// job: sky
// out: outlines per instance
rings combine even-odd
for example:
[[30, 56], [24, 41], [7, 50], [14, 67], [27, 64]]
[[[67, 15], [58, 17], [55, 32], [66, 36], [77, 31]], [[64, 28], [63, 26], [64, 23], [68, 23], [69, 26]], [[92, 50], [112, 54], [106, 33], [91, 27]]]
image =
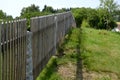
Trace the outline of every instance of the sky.
[[[57, 9], [63, 8], [78, 7], [86, 7], [97, 8], [98, 7], [100, 3], [99, 0], [2, 0], [0, 3], [0, 10], [4, 10], [2, 11], [7, 13], [7, 15], [12, 15], [15, 19], [16, 16], [20, 16], [21, 11], [23, 7], [27, 7], [31, 5], [32, 4], [36, 4], [34, 5], [39, 6], [40, 10], [42, 10], [44, 6], [44, 5], [51, 6], [55, 9], [59, 8]], [[114, 0], [119, 4], [120, 4], [120, 0]]]

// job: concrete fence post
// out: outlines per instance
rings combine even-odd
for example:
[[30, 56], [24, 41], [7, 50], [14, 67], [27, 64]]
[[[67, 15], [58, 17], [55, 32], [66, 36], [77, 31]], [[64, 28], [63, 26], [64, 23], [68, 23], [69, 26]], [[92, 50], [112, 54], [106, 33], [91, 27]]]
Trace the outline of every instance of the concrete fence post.
[[27, 55], [26, 64], [26, 80], [33, 80], [33, 68], [32, 55], [32, 32], [27, 32], [27, 52], [26, 57]]
[[55, 23], [55, 29], [54, 34], [55, 32], [54, 36], [54, 40], [55, 52], [56, 50], [57, 38], [57, 29], [58, 25], [57, 21], [57, 17], [56, 15], [54, 19]]

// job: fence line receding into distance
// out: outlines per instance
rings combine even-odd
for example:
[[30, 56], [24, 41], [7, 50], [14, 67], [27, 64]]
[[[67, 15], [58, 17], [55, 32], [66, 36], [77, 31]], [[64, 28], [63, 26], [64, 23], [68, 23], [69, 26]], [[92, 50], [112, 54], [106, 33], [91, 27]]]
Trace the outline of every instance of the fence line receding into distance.
[[35, 80], [41, 71], [47, 63], [51, 57], [51, 56], [55, 54], [56, 50], [56, 45], [63, 39], [65, 35], [69, 30], [72, 26], [75, 26], [75, 22], [74, 18], [71, 13], [72, 12], [64, 12], [66, 13], [61, 13], [57, 14], [44, 16], [36, 17], [31, 18], [30, 27], [31, 25], [31, 31], [29, 32], [27, 32], [26, 20], [25, 19], [12, 21], [8, 22], [2, 22], [0, 25], [0, 44], [1, 42], [0, 51], [0, 80]]

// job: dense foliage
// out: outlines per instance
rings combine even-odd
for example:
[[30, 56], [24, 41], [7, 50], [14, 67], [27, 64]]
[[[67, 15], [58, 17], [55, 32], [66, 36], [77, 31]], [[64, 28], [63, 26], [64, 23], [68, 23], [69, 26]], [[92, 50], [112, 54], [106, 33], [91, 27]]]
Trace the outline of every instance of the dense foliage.
[[10, 15], [7, 15], [6, 13], [1, 10], [0, 11], [0, 22], [4, 20], [12, 20], [14, 18]]
[[116, 27], [116, 25], [115, 21], [108, 11], [105, 9], [101, 8], [97, 9], [87, 8], [82, 7], [84, 8], [72, 8], [72, 12], [75, 17], [75, 18], [77, 25], [77, 26], [81, 26], [82, 22], [85, 21], [89, 24], [89, 27], [92, 27], [98, 29], [114, 29], [112, 28]]
[[21, 11], [21, 13], [20, 18], [24, 18], [31, 19], [29, 18], [39, 16], [46, 15], [60, 12], [68, 11], [69, 10], [65, 8], [54, 10], [56, 9], [54, 9], [50, 6], [45, 5], [43, 9], [41, 10], [40, 11], [39, 6], [37, 6], [34, 4], [30, 5], [32, 6], [24, 7]]
[[[86, 20], [87, 26], [88, 27], [92, 27], [98, 29], [105, 29], [110, 30], [117, 26], [116, 23], [116, 21], [120, 21], [120, 14], [119, 5], [116, 5], [118, 4], [113, 1], [115, 0], [100, 0], [100, 4], [99, 8], [95, 9], [89, 8], [83, 8], [85, 7], [81, 8], [72, 8], [73, 15], [75, 16], [75, 21], [76, 19], [77, 26], [81, 26], [82, 22], [86, 23], [85, 22]], [[83, 24], [82, 26], [84, 26]]]
[[25, 7], [21, 10], [21, 14], [20, 17], [15, 17], [18, 18], [26, 18], [27, 20], [28, 31], [30, 28], [30, 18], [33, 17], [46, 15], [60, 12], [68, 11], [69, 10], [64, 8], [60, 9], [54, 10], [56, 9], [54, 9], [50, 6], [45, 5], [43, 9], [41, 10], [40, 11], [39, 6], [37, 6], [33, 4], [31, 6]]

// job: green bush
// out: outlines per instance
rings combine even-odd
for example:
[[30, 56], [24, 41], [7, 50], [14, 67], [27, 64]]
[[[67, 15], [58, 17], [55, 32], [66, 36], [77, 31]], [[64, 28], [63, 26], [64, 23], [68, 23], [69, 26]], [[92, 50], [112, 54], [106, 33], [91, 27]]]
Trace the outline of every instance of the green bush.
[[84, 19], [82, 22], [81, 26], [84, 27], [90, 27], [90, 26], [87, 20]]
[[110, 30], [114, 28], [115, 26], [116, 28], [116, 24], [113, 18], [109, 12], [107, 10], [99, 8], [99, 9], [85, 8], [74, 8], [72, 9], [71, 9], [76, 21], [77, 26], [80, 27], [80, 26], [85, 27], [83, 26], [88, 27], [90, 27], [98, 29], [105, 29]]
[[72, 11], [73, 15], [74, 16], [76, 21], [77, 27], [80, 27], [84, 18], [85, 20], [87, 17], [87, 15], [86, 8], [74, 8], [70, 11]]

